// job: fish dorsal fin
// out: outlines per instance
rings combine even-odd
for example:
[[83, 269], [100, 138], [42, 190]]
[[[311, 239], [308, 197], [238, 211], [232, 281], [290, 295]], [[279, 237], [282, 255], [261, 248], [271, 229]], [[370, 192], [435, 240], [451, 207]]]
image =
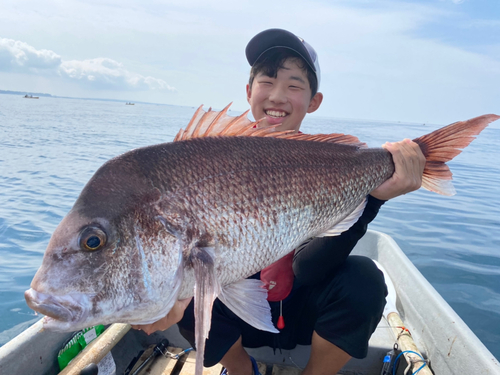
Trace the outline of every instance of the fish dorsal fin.
[[203, 105], [198, 108], [192, 118], [185, 130], [181, 129], [175, 137], [174, 142], [196, 138], [224, 136], [251, 136], [281, 138], [298, 140], [322, 142], [336, 143], [354, 145], [360, 147], [366, 147], [366, 144], [360, 142], [358, 138], [354, 136], [334, 133], [330, 134], [319, 134], [311, 135], [297, 132], [292, 130], [284, 131], [275, 131], [279, 125], [258, 127], [261, 120], [253, 122], [246, 118], [249, 110], [237, 117], [226, 115], [232, 102], [221, 111], [212, 111], [210, 107], [208, 111], [203, 111]]
[[247, 111], [239, 116], [236, 117], [227, 115], [227, 111], [232, 103], [231, 103], [221, 111], [212, 111], [210, 107], [207, 111], [203, 111], [203, 104], [197, 109], [191, 120], [185, 130], [181, 129], [175, 137], [174, 142], [196, 138], [220, 136], [230, 136], [239, 135], [244, 132], [249, 128], [254, 128], [259, 123], [250, 121], [246, 116], [249, 111]]

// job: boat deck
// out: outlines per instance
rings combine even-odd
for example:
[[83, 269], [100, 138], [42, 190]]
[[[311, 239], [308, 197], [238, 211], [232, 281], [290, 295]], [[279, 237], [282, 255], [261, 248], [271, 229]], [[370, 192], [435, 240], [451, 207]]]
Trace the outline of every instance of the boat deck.
[[[117, 374], [124, 373], [131, 360], [138, 355], [140, 351], [152, 348], [166, 338], [169, 342], [169, 347], [168, 351], [176, 354], [185, 349], [191, 346], [179, 333], [176, 325], [163, 332], [156, 332], [148, 336], [143, 331], [131, 330], [121, 339], [111, 351], [117, 366]], [[260, 374], [265, 375], [299, 375], [307, 364], [310, 354], [310, 346], [298, 345], [294, 350], [274, 350], [268, 347], [256, 348], [246, 348], [246, 351], [260, 363]], [[372, 375], [379, 374], [385, 354], [391, 350], [396, 340], [386, 322], [383, 318], [378, 327], [370, 340], [370, 345], [367, 358], [361, 359], [351, 359], [345, 367], [341, 370], [339, 374], [360, 375]], [[192, 351], [180, 357], [178, 361], [172, 360], [173, 364], [180, 363], [173, 372], [147, 372], [147, 374], [161, 374], [186, 375], [188, 372], [179, 372], [184, 367], [186, 362], [191, 364], [194, 372], [195, 351]], [[205, 369], [204, 375], [219, 375], [222, 366], [217, 365], [210, 368]], [[168, 359], [160, 355], [161, 362], [153, 367], [159, 366], [165, 368]], [[174, 353], [170, 348], [177, 348]]]
[[[166, 356], [159, 355], [147, 365], [143, 367], [136, 375], [194, 375], [195, 371], [195, 360], [196, 352], [192, 351], [176, 359]], [[263, 375], [299, 375], [302, 370], [296, 367], [275, 365], [258, 362], [259, 372]], [[154, 348], [152, 344], [141, 356], [135, 366], [131, 369], [130, 374], [134, 373], [146, 359], [150, 356]], [[203, 375], [219, 375], [222, 370], [222, 365], [218, 364], [209, 368], [204, 368]], [[179, 354], [183, 349], [174, 347], [168, 347], [168, 354]]]

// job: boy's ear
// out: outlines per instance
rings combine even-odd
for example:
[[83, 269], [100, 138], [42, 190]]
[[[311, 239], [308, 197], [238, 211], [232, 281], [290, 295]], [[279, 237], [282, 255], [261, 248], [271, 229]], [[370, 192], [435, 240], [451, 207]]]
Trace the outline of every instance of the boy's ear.
[[251, 94], [251, 88], [249, 84], [246, 85], [247, 100], [250, 104]]
[[316, 111], [320, 106], [322, 102], [323, 98], [323, 94], [319, 92], [315, 94], [315, 95], [311, 100], [308, 108], [307, 113], [311, 113]]

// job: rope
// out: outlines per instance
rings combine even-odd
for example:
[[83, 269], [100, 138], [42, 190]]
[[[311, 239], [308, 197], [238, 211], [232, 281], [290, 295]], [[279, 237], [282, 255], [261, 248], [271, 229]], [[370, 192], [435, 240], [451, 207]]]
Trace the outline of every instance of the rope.
[[420, 357], [422, 359], [420, 360], [414, 360], [410, 358], [410, 362], [406, 370], [405, 369], [405, 374], [407, 374], [407, 372], [413, 363], [422, 362], [423, 362], [423, 365], [414, 372], [411, 374], [413, 375], [417, 374], [421, 369], [425, 367], [428, 363], [419, 353], [409, 350], [400, 353], [396, 358], [393, 369], [393, 375], [396, 375], [396, 370], [398, 361], [401, 356], [402, 355], [406, 353], [411, 353], [416, 355]]

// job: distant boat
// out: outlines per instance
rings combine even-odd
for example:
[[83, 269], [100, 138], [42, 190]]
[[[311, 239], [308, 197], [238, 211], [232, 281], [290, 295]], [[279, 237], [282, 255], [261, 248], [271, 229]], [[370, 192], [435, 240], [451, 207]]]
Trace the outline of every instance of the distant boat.
[[130, 101], [130, 103], [128, 102], [127, 101], [126, 105], [135, 105], [135, 103], [131, 103]]
[[24, 97], [24, 98], [35, 99], [39, 99], [39, 97], [35, 97], [31, 95], [27, 95], [27, 93]]

